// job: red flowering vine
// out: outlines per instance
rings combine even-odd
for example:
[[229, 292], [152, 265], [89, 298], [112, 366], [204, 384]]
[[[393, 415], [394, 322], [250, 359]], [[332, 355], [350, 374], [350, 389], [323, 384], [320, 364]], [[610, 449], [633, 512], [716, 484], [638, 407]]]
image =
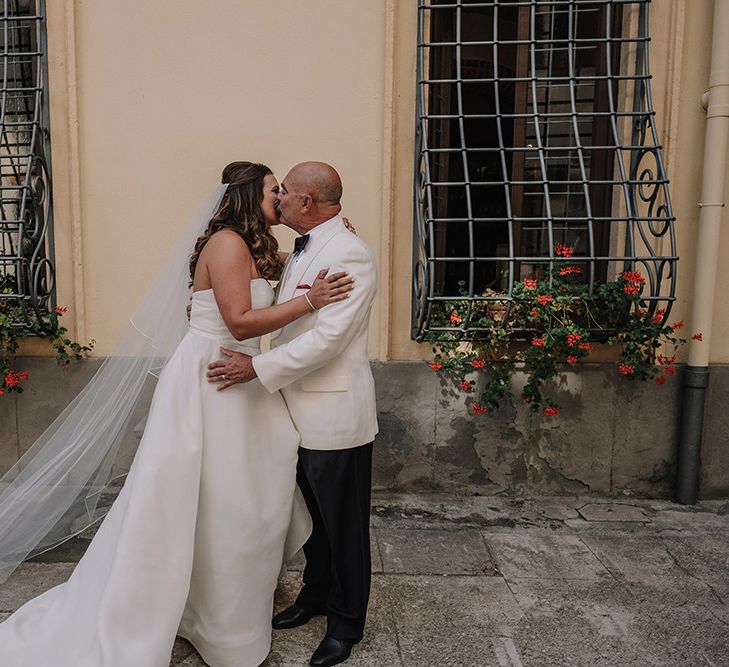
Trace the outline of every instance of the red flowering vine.
[[53, 347], [58, 364], [64, 368], [73, 360], [80, 359], [93, 348], [94, 342], [84, 345], [72, 341], [67, 335], [67, 329], [60, 324], [60, 317], [69, 310], [65, 307], [58, 306], [48, 313], [42, 327], [35, 313], [30, 310], [27, 304], [10, 299], [1, 299], [0, 307], [0, 397], [12, 392], [23, 393], [23, 383], [31, 377], [27, 371], [19, 371], [14, 367], [22, 338], [39, 336], [47, 339]]
[[[543, 276], [525, 278], [513, 285], [512, 292], [499, 303], [499, 293], [488, 289], [482, 302], [473, 302], [462, 283], [463, 301], [453, 300], [434, 311], [433, 320], [443, 327], [461, 325], [468, 312], [468, 332], [475, 332], [472, 342], [463, 342], [463, 332], [433, 332], [429, 337], [434, 343], [435, 358], [429, 365], [446, 382], [453, 381], [463, 394], [469, 411], [475, 415], [493, 412], [504, 402], [513, 399], [512, 378], [517, 371], [527, 376], [520, 392], [521, 401], [535, 412], [540, 412], [546, 417], [556, 417], [561, 409], [551, 395], [553, 380], [588, 356], [595, 349], [590, 337], [597, 331], [613, 332], [606, 341], [608, 345], [619, 345], [620, 353], [615, 366], [617, 375], [632, 380], [653, 380], [660, 386], [676, 373], [676, 350], [687, 341], [675, 335], [685, 325], [682, 320], [670, 325], [666, 323], [666, 310], [640, 298], [647, 280], [639, 271], [623, 271], [610, 281], [589, 285], [583, 277], [584, 267], [573, 264], [565, 265], [564, 259], [574, 262], [574, 247], [564, 244], [554, 246], [555, 259]], [[511, 352], [515, 333], [523, 337], [525, 328], [531, 331], [526, 344]], [[703, 341], [702, 333], [692, 335], [694, 341]], [[502, 305], [511, 301], [508, 309]]]

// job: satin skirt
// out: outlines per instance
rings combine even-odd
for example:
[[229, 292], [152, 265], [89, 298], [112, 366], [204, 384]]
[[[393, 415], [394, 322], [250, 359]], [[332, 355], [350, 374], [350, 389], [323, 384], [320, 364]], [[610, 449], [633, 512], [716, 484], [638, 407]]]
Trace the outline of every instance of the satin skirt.
[[293, 553], [306, 539], [311, 524], [295, 480], [299, 438], [280, 393], [269, 394], [257, 380], [219, 392], [204, 379], [207, 363], [219, 358], [220, 340], [190, 331], [166, 365], [155, 392], [142, 440], [125, 485], [69, 581], [31, 600], [0, 625], [0, 666], [14, 667], [168, 667], [176, 634], [189, 639], [210, 667], [243, 667], [260, 665], [270, 650], [273, 597], [286, 548]]

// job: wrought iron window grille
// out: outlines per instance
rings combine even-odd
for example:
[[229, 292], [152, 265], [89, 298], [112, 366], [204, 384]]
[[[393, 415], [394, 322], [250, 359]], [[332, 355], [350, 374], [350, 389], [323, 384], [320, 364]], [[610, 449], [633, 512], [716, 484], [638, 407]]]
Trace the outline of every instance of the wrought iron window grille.
[[[543, 277], [562, 260], [582, 267], [589, 290], [625, 271], [640, 271], [646, 280], [642, 303], [651, 315], [662, 307], [666, 321], [675, 298], [676, 252], [674, 220], [650, 94], [648, 0], [494, 0], [487, 2], [460, 0], [420, 0], [418, 8], [417, 110], [414, 221], [413, 336], [418, 341], [435, 331], [459, 333], [466, 339], [476, 337], [481, 329], [469, 318], [476, 303], [502, 303], [508, 318], [515, 283], [528, 277]], [[469, 302], [467, 317], [457, 326], [434, 325], [433, 311], [447, 301]], [[560, 242], [575, 247], [575, 254], [567, 260], [553, 251]], [[520, 334], [527, 338], [530, 326], [525, 322]]]
[[0, 122], [0, 300], [23, 306], [20, 310], [42, 330], [48, 330], [52, 325], [47, 315], [55, 309], [55, 279], [48, 107], [48, 85], [45, 4], [44, 0], [3, 0], [0, 6], [0, 56], [2, 60], [2, 77]]

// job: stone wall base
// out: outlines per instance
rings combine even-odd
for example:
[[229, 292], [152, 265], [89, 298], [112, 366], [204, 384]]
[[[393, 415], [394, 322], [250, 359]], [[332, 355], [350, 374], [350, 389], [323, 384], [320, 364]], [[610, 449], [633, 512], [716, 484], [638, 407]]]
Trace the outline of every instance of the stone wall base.
[[[373, 482], [377, 490], [426, 491], [481, 495], [510, 494], [522, 496], [589, 494], [670, 498], [674, 482], [681, 389], [680, 371], [663, 386], [630, 381], [614, 375], [606, 364], [585, 364], [568, 374], [556, 397], [563, 409], [557, 418], [548, 418], [517, 402], [491, 415], [475, 416], [467, 414], [462, 397], [440, 385], [440, 378], [422, 362], [373, 362], [378, 398], [380, 429], [375, 448]], [[0, 396], [0, 472], [8, 469], [77, 393], [101, 363], [98, 359], [84, 360], [62, 373], [49, 358], [24, 358], [17, 366], [31, 373], [25, 393]], [[714, 365], [711, 372], [702, 456], [701, 497], [706, 498], [729, 497], [729, 366]]]

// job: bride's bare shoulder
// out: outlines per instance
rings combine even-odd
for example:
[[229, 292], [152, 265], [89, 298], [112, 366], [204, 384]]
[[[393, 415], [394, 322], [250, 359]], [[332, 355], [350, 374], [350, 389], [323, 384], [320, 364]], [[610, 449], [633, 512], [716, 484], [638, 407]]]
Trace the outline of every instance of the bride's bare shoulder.
[[242, 255], [250, 258], [250, 250], [248, 246], [241, 236], [232, 230], [225, 230], [216, 231], [210, 238], [207, 243], [204, 250], [208, 250], [208, 254], [220, 254], [218, 253]]

